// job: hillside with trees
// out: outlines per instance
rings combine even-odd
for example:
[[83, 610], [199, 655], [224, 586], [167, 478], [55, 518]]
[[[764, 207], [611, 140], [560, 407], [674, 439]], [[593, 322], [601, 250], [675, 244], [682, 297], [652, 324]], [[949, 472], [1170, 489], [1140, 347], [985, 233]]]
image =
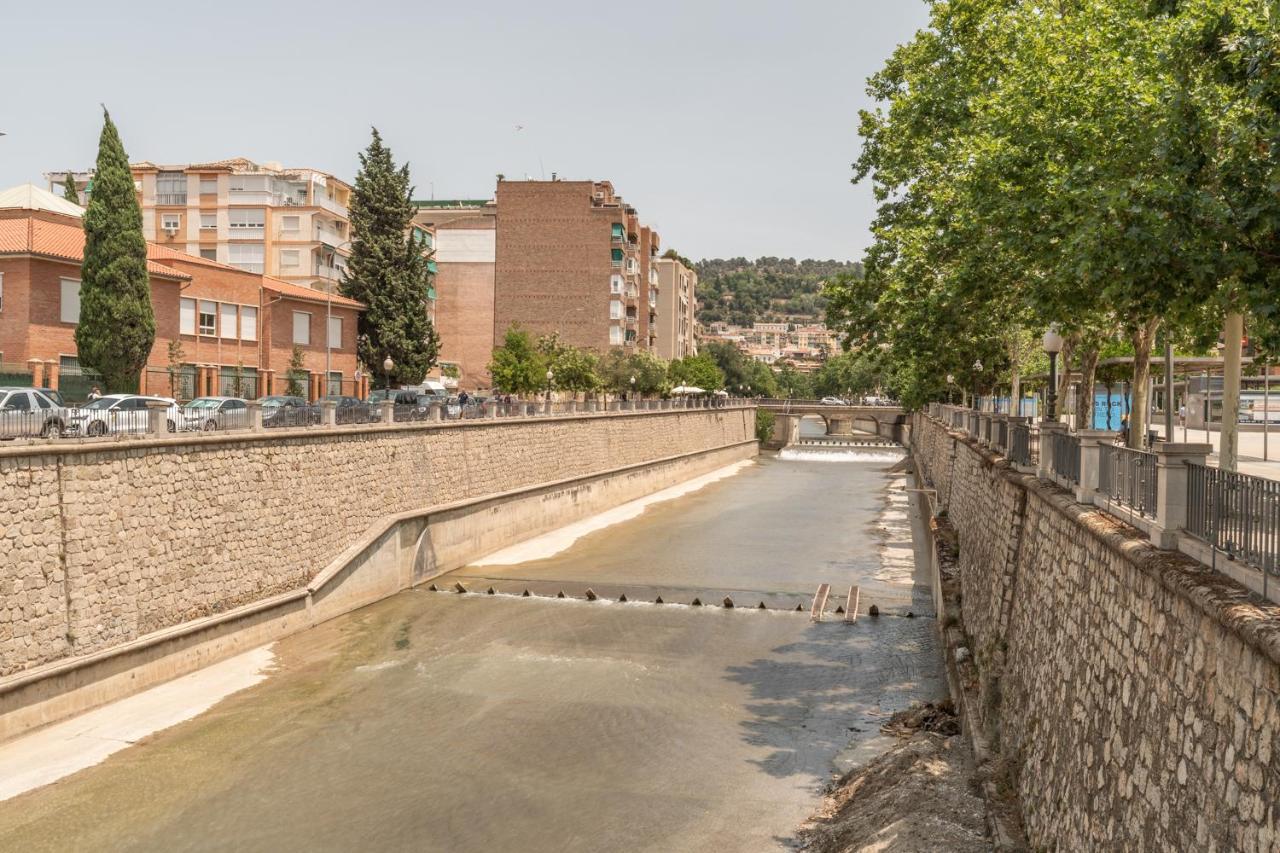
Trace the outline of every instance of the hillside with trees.
[[822, 322], [827, 303], [821, 292], [824, 281], [839, 275], [862, 276], [861, 263], [824, 260], [764, 257], [752, 261], [740, 257], [729, 259], [709, 259], [698, 262], [694, 267], [699, 278], [697, 290], [699, 305], [698, 320], [705, 325], [719, 320], [747, 327], [754, 322]]

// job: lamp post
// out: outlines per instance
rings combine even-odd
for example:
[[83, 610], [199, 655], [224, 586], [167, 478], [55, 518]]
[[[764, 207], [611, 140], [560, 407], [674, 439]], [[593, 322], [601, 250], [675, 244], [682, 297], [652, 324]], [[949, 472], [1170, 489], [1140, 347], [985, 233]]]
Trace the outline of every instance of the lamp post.
[[980, 411], [979, 392], [979, 386], [980, 376], [983, 369], [982, 361], [976, 359], [972, 367], [974, 374], [974, 386], [973, 411]]
[[1042, 339], [1043, 348], [1050, 360], [1048, 385], [1046, 395], [1046, 410], [1043, 420], [1048, 423], [1056, 420], [1057, 357], [1063, 346], [1064, 342], [1058, 330], [1057, 324], [1051, 324]]
[[384, 360], [382, 364], [384, 372], [384, 387], [389, 393], [390, 387], [390, 381], [389, 376], [395, 366], [393, 359], [388, 355]]
[[547, 401], [550, 402], [552, 393], [552, 386], [554, 375], [552, 368], [548, 368], [546, 373], [547, 387]]
[[949, 405], [953, 403], [953, 387], [955, 382], [955, 378], [953, 374], [947, 374], [946, 379], [947, 384], [948, 402]]

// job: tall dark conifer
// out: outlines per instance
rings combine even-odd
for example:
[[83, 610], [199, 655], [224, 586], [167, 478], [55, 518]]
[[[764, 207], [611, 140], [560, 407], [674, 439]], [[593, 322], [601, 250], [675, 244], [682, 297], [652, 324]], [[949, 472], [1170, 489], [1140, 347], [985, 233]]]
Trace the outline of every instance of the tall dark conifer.
[[73, 172], [67, 172], [64, 180], [63, 189], [64, 198], [72, 203], [80, 205], [80, 198], [76, 186]]
[[436, 361], [440, 341], [428, 317], [429, 271], [424, 247], [409, 234], [414, 212], [408, 164], [398, 168], [375, 127], [369, 147], [360, 156], [361, 167], [356, 179], [349, 213], [354, 238], [351, 255], [341, 288], [343, 294], [369, 306], [359, 321], [358, 356], [373, 377], [384, 377], [383, 361], [389, 356], [395, 365], [389, 377], [393, 384], [419, 384]]
[[75, 335], [81, 365], [100, 372], [109, 391], [135, 391], [155, 338], [155, 321], [146, 266], [147, 248], [143, 234], [141, 214], [126, 154], [116, 128], [104, 106], [104, 124], [100, 139], [93, 189], [84, 217], [85, 245], [80, 296], [80, 316]]

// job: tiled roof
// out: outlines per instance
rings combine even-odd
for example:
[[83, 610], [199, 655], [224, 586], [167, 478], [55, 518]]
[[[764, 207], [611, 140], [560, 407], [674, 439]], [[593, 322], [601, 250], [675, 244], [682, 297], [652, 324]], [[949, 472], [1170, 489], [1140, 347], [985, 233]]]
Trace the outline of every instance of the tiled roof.
[[325, 292], [300, 285], [287, 282], [267, 276], [263, 276], [263, 288], [288, 297], [323, 303], [362, 309], [366, 307], [363, 303], [335, 294], [331, 296]]
[[[78, 262], [83, 261], [85, 239], [83, 230], [78, 224], [50, 222], [32, 217], [0, 219], [0, 254], [36, 254]], [[151, 260], [153, 246], [149, 243], [147, 269], [150, 274], [173, 279], [191, 279], [189, 275]]]

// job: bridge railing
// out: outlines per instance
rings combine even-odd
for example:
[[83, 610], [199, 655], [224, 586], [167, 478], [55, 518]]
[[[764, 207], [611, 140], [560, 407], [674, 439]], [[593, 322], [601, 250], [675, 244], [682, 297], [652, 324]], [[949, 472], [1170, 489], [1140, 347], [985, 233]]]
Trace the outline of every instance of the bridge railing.
[[833, 403], [818, 399], [782, 398], [756, 398], [755, 402], [760, 406], [779, 407], [788, 405], [805, 407], [809, 406], [837, 408], [843, 406], [853, 408], [883, 408], [890, 409], [901, 408], [901, 403], [878, 400], [872, 401], [856, 399], [852, 399], [842, 403]]

